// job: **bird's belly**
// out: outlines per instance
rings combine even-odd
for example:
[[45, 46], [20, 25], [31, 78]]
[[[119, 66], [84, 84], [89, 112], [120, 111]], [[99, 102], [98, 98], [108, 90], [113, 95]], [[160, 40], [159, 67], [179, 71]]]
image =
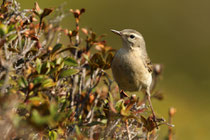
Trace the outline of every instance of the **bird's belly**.
[[[133, 55], [129, 55], [129, 53], [127, 53], [123, 55], [116, 54], [116, 55], [113, 60], [112, 65], [112, 70], [115, 81], [118, 83], [120, 89], [122, 89], [128, 91], [137, 91], [142, 89], [143, 88], [147, 88], [151, 83], [151, 79], [152, 79], [151, 75], [145, 67], [142, 60], [141, 61], [140, 57]], [[136, 61], [134, 60], [138, 59], [138, 61]]]

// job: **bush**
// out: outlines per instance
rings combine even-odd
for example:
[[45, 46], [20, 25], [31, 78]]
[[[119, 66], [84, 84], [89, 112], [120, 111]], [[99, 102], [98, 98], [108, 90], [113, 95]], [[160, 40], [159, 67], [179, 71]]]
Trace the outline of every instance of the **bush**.
[[[107, 71], [110, 67], [115, 50], [111, 47], [107, 45], [103, 35], [98, 35], [90, 29], [80, 28], [79, 23], [81, 15], [85, 13], [85, 9], [78, 10], [69, 10], [74, 15], [76, 25], [74, 30], [63, 29], [59, 24], [66, 15], [60, 8], [54, 9], [46, 8], [42, 10], [36, 2], [33, 9], [26, 9], [21, 11], [19, 5], [16, 1], [10, 2], [4, 0], [1, 6], [0, 13], [0, 111], [0, 133], [3, 139], [82, 139], [111, 139], [109, 138], [118, 139], [153, 139], [157, 136], [156, 131], [156, 127], [150, 115], [151, 113], [145, 103], [145, 99], [141, 99], [135, 95], [129, 96], [122, 91], [119, 93], [117, 86], [114, 84], [110, 75]], [[153, 93], [152, 98], [162, 100], [163, 96], [158, 92], [154, 90], [158, 78], [163, 68], [158, 64], [154, 66], [154, 81], [152, 89]], [[158, 119], [158, 124], [168, 124], [162, 119]], [[65, 44], [61, 42], [63, 38], [68, 38], [69, 42]], [[172, 109], [171, 118], [175, 111]], [[170, 136], [172, 132], [170, 127]], [[56, 10], [56, 13], [52, 13]]]

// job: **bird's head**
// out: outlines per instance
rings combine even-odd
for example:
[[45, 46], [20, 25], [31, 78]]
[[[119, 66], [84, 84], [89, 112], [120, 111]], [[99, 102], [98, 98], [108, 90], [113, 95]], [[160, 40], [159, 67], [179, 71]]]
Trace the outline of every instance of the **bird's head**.
[[144, 48], [145, 46], [145, 42], [143, 37], [138, 31], [131, 29], [125, 29], [121, 31], [119, 31], [111, 29], [112, 32], [120, 36], [121, 36], [123, 43], [123, 47], [130, 48], [130, 49], [137, 48]]

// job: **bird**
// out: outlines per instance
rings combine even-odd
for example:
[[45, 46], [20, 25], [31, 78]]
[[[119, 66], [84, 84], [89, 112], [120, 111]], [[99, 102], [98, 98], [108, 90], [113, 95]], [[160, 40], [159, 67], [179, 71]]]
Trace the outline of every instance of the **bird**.
[[150, 59], [146, 50], [146, 45], [143, 37], [142, 34], [135, 30], [131, 29], [125, 29], [121, 31], [119, 31], [111, 29], [112, 32], [120, 36], [122, 40], [122, 46], [115, 54], [112, 61], [111, 66], [112, 72], [114, 79], [118, 85], [119, 89], [125, 91], [133, 92], [138, 91], [146, 91], [147, 99], [152, 112], [153, 118], [153, 119], [156, 123], [156, 117], [152, 104], [151, 100], [150, 87], [152, 83], [152, 69], [153, 67]]

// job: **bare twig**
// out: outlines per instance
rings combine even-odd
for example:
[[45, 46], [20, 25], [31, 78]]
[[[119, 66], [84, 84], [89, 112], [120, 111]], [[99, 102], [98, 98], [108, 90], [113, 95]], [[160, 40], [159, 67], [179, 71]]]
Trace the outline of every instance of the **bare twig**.
[[1, 87], [1, 94], [3, 94], [7, 91], [5, 91], [8, 85], [9, 79], [9, 75], [11, 74], [9, 74], [11, 70], [11, 63], [2, 59], [1, 57], [0, 60], [1, 58], [1, 63], [4, 68], [5, 68], [6, 72], [3, 85]]
[[125, 121], [126, 125], [126, 129], [128, 137], [129, 140], [131, 140], [131, 136], [129, 128], [128, 124], [129, 126], [128, 121], [128, 120]]
[[91, 110], [91, 112], [90, 110], [87, 116], [86, 119], [87, 121], [89, 119], [88, 123], [91, 123], [93, 121], [94, 113], [95, 108], [99, 100], [100, 96], [100, 94], [98, 94], [94, 102], [94, 104]]
[[[110, 122], [106, 128], [104, 135], [104, 139], [106, 140], [113, 131], [114, 129], [120, 121], [121, 119], [120, 118], [116, 120], [114, 124], [111, 123]], [[110, 128], [110, 126], [111, 126], [111, 127]]]
[[100, 73], [99, 70], [99, 69], [95, 71], [91, 77], [93, 77], [90, 79], [95, 79], [98, 74], [98, 80], [93, 84], [94, 85], [90, 84], [90, 87], [87, 91], [87, 93], [83, 101], [84, 102], [79, 103], [81, 104], [81, 106], [80, 108], [78, 104], [77, 106], [76, 113], [75, 117], [78, 117], [83, 109], [85, 104], [86, 103], [88, 99], [90, 94], [95, 87], [99, 84], [100, 79], [102, 75], [101, 71]]

